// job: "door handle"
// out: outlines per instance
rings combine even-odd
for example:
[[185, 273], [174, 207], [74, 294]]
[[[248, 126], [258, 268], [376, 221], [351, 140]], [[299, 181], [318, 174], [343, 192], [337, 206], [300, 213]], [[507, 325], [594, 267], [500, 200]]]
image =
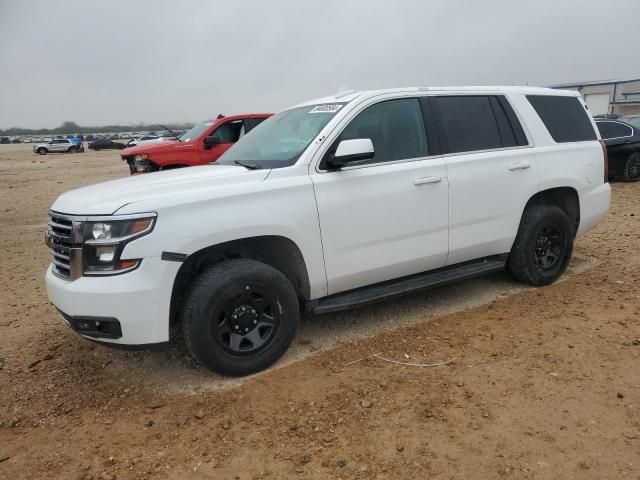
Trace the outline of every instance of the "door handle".
[[442, 178], [438, 176], [430, 176], [432, 177], [428, 177], [416, 178], [414, 181], [414, 185], [419, 186], [419, 185], [428, 184], [438, 183], [442, 181]]
[[513, 163], [508, 166], [509, 171], [522, 170], [529, 169], [532, 165], [527, 161], [522, 161], [524, 162], [519, 162]]

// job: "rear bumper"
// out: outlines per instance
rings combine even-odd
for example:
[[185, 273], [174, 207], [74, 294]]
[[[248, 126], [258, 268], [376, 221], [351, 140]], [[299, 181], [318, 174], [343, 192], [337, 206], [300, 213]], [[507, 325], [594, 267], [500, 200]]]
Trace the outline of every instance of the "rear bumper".
[[580, 223], [576, 237], [581, 236], [599, 224], [605, 216], [610, 207], [611, 191], [609, 183], [605, 183], [589, 190], [580, 192]]
[[167, 342], [169, 338], [169, 321], [171, 294], [175, 277], [181, 264], [177, 262], [167, 262], [155, 257], [144, 259], [138, 269], [121, 275], [100, 277], [81, 277], [72, 281], [58, 277], [53, 273], [51, 265], [47, 270], [45, 281], [48, 295], [51, 302], [61, 313], [68, 325], [85, 338], [117, 345], [143, 345]]

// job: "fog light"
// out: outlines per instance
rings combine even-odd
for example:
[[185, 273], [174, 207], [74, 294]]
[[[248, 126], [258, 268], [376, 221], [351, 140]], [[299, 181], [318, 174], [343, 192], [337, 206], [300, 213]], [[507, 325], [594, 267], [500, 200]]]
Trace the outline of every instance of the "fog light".
[[96, 247], [96, 256], [100, 262], [109, 263], [113, 261], [114, 259], [116, 248], [115, 246], [106, 246], [102, 247]]

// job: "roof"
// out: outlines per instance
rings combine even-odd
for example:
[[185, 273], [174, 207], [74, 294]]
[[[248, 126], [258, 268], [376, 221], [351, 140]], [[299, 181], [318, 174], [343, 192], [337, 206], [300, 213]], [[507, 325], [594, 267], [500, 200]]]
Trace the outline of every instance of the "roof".
[[354, 91], [341, 92], [334, 95], [315, 99], [300, 103], [292, 108], [310, 105], [333, 103], [347, 103], [357, 98], [371, 97], [388, 94], [421, 93], [429, 92], [452, 93], [510, 93], [533, 94], [540, 94], [561, 96], [563, 95], [578, 96], [577, 92], [566, 90], [566, 91], [544, 87], [518, 86], [449, 86], [445, 87], [439, 86], [431, 87], [413, 87], [395, 88], [374, 90]]

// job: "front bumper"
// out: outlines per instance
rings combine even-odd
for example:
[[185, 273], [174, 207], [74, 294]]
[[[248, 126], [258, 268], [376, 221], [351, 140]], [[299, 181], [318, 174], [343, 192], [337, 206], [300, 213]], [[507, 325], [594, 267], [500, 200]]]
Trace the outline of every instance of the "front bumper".
[[128, 164], [130, 171], [130, 175], [135, 175], [154, 172], [160, 169], [158, 165], [148, 159], [143, 160], [138, 158], [138, 156], [122, 156], [121, 158]]
[[108, 317], [100, 317], [72, 316], [58, 310], [59, 314], [68, 325], [75, 331], [83, 336], [95, 339], [117, 339], [122, 337], [122, 332], [120, 323], [117, 319]]
[[[144, 259], [136, 270], [121, 275], [97, 277], [81, 277], [75, 280], [63, 279], [53, 273], [53, 267], [49, 266], [45, 276], [47, 294], [52, 304], [67, 317], [66, 322], [83, 337], [104, 342], [123, 345], [141, 345], [167, 342], [169, 338], [169, 321], [171, 296], [174, 280], [181, 263], [163, 261], [158, 257]], [[118, 321], [120, 332], [109, 329], [109, 335], [97, 335], [91, 324], [83, 325], [78, 324], [88, 319], [92, 321], [103, 319], [112, 319]]]

